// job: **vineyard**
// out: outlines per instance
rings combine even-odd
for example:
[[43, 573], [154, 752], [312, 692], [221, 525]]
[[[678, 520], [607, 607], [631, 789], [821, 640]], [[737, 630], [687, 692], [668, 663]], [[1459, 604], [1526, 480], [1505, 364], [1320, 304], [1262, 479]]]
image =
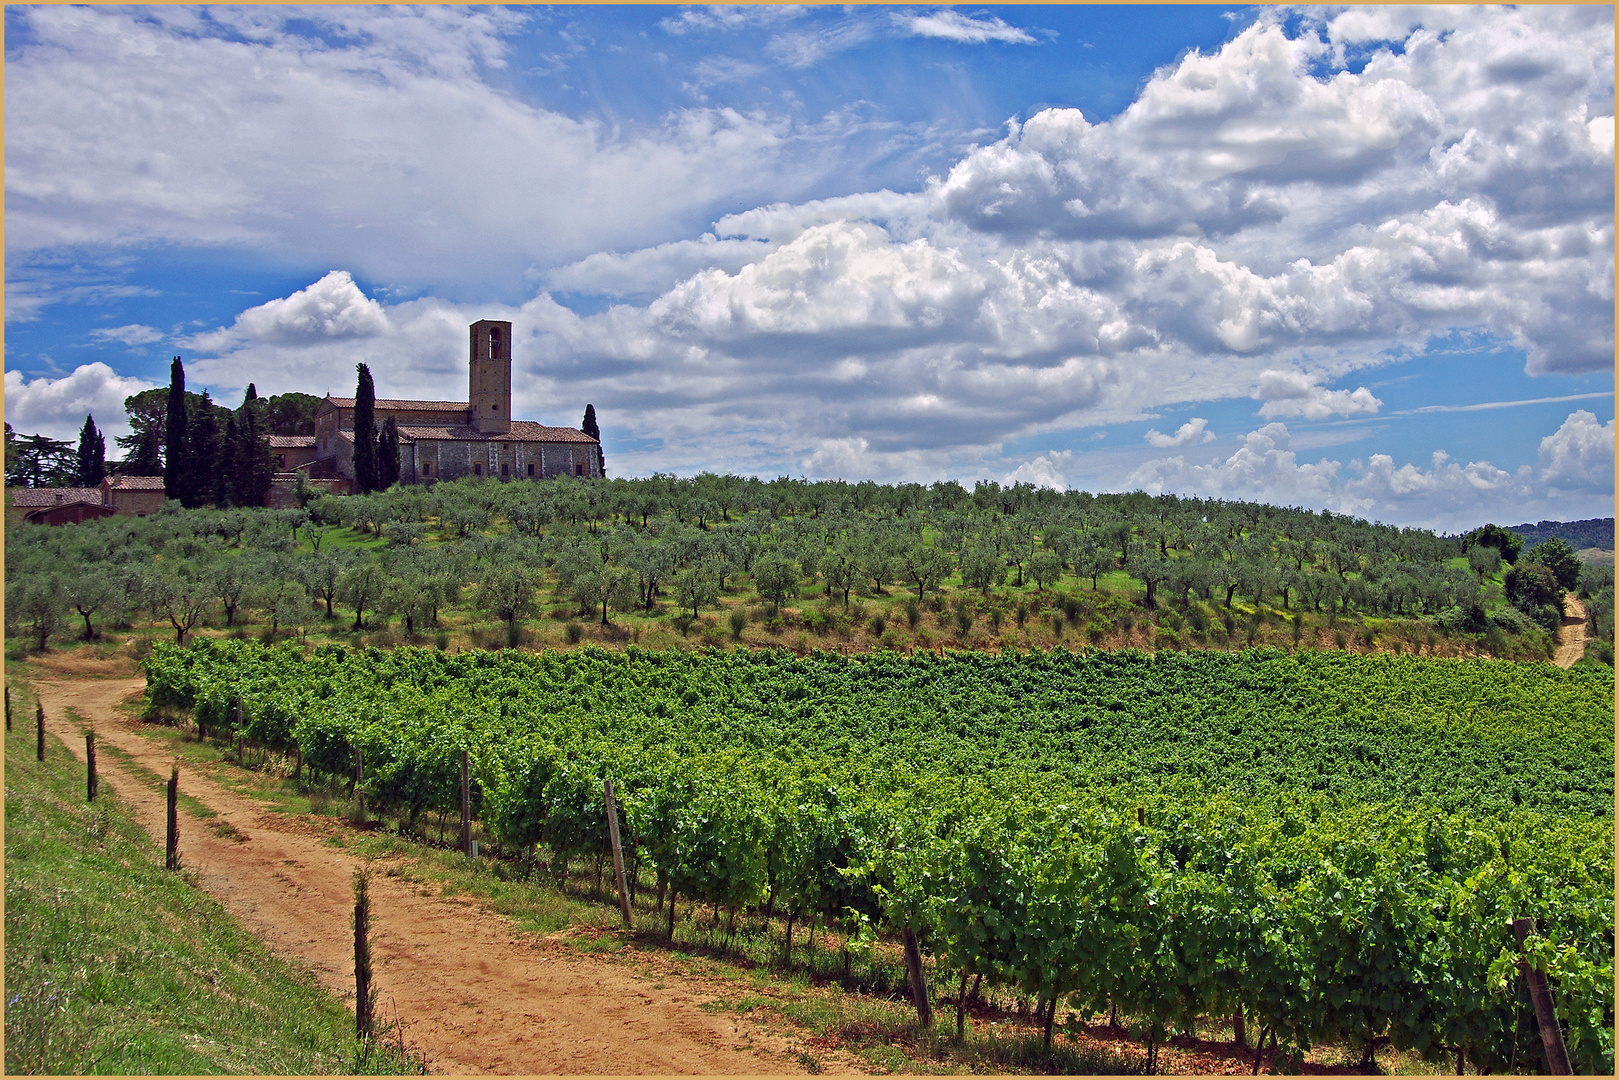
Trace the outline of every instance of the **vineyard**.
[[1544, 1069], [1509, 919], [1534, 919], [1526, 950], [1549, 976], [1575, 1071], [1613, 1072], [1613, 683], [1612, 670], [1312, 651], [872, 654], [578, 650], [541, 653], [274, 647], [202, 639], [189, 648], [159, 646], [146, 663], [152, 714], [190, 712], [211, 731], [230, 729], [241, 703], [242, 734], [263, 746], [297, 750], [304, 768], [350, 777], [359, 751], [367, 800], [409, 823], [459, 807], [462, 751], [471, 755], [473, 813], [507, 854], [600, 861], [609, 844], [602, 780], [613, 779], [632, 880], [653, 877], [661, 903], [772, 911], [840, 934], [854, 952], [897, 937], [917, 943], [952, 990], [974, 977], [1095, 1016], [1116, 1008], [1149, 1044], [1239, 1009], [1286, 1051], [1328, 1041], [1371, 1052], [1384, 1045], [1484, 1071]]

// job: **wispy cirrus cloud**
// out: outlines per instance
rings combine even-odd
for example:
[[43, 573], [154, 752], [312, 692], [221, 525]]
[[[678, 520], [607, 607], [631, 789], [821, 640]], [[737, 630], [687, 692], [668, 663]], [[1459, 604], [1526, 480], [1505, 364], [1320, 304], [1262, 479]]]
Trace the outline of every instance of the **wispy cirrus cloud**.
[[941, 9], [924, 14], [894, 14], [894, 22], [914, 35], [948, 40], [966, 44], [982, 44], [992, 42], [1012, 44], [1034, 44], [1037, 39], [1028, 32], [1007, 23], [999, 17], [982, 15], [970, 16], [953, 9]]
[[167, 335], [153, 327], [140, 324], [129, 324], [119, 327], [91, 329], [90, 334], [92, 338], [135, 346], [155, 343], [164, 339]]

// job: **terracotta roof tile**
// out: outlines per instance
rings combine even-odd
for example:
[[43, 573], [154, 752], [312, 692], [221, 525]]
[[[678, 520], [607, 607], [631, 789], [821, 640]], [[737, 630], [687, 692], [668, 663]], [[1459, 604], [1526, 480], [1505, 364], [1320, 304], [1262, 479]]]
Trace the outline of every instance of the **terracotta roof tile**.
[[313, 448], [316, 444], [316, 435], [296, 435], [290, 436], [268, 435], [269, 445], [273, 448]]
[[[467, 412], [470, 407], [468, 402], [424, 401], [401, 399], [379, 399], [374, 402], [375, 408], [380, 409], [404, 411]], [[354, 408], [355, 398], [339, 398], [328, 395], [325, 400], [340, 408]]]
[[101, 490], [97, 488], [72, 488], [59, 487], [55, 488], [10, 488], [11, 505], [15, 507], [48, 507], [61, 504], [86, 503], [100, 505], [102, 501]]
[[150, 491], [154, 490], [159, 491], [164, 490], [164, 481], [162, 476], [150, 476], [114, 475], [107, 478], [112, 488], [123, 490]]
[[511, 425], [513, 435], [526, 441], [570, 442], [595, 445], [597, 441], [578, 429], [546, 426], [535, 422], [525, 421], [513, 421]]

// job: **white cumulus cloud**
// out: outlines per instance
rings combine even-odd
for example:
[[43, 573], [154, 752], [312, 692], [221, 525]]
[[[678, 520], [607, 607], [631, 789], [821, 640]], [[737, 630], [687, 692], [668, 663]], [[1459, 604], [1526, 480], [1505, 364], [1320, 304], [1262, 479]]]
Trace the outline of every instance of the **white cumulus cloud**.
[[1210, 494], [1233, 499], [1256, 499], [1281, 504], [1340, 505], [1333, 487], [1342, 465], [1334, 461], [1300, 464], [1296, 452], [1291, 449], [1291, 433], [1283, 423], [1270, 423], [1243, 436], [1238, 449], [1223, 461], [1189, 465], [1182, 455], [1148, 462], [1134, 471], [1128, 478], [1129, 485], [1156, 494], [1168, 492]]
[[1037, 487], [1063, 492], [1068, 488], [1067, 475], [1073, 466], [1075, 455], [1070, 451], [1052, 451], [1023, 463], [1003, 478], [1002, 485], [1013, 485], [1019, 483], [1030, 483]]
[[1609, 516], [1612, 512], [1614, 422], [1601, 426], [1593, 415], [1583, 410], [1570, 415], [1560, 430], [1542, 441], [1540, 476], [1528, 464], [1509, 471], [1484, 460], [1454, 461], [1444, 450], [1433, 451], [1428, 462], [1398, 464], [1390, 454], [1375, 453], [1347, 464], [1326, 457], [1314, 462], [1302, 462], [1292, 447], [1292, 435], [1284, 424], [1275, 421], [1247, 434], [1236, 452], [1222, 460], [1191, 462], [1183, 455], [1149, 461], [1128, 474], [1125, 485], [1153, 493], [1172, 492], [1304, 506], [1454, 532], [1467, 530], [1488, 521]]
[[1155, 448], [1163, 448], [1192, 445], [1209, 442], [1214, 439], [1213, 433], [1207, 430], [1207, 419], [1199, 417], [1194, 417], [1172, 434], [1159, 433], [1156, 429], [1149, 429], [1145, 436], [1145, 441]]
[[1581, 409], [1570, 414], [1556, 432], [1543, 438], [1539, 446], [1540, 477], [1554, 488], [1611, 493], [1614, 487], [1615, 471], [1615, 422], [1611, 419], [1604, 426], [1592, 412]]
[[58, 439], [76, 439], [87, 415], [95, 415], [98, 428], [111, 438], [130, 434], [123, 402], [125, 398], [153, 387], [152, 383], [119, 374], [105, 364], [98, 362], [77, 367], [70, 375], [54, 379], [44, 376], [29, 380], [16, 370], [7, 370], [4, 377], [6, 422], [19, 434], [41, 434]]
[[1352, 416], [1374, 415], [1383, 403], [1362, 385], [1354, 390], [1329, 390], [1319, 385], [1318, 379], [1302, 372], [1267, 369], [1261, 375], [1254, 397], [1264, 402], [1259, 414], [1267, 419], [1298, 417], [1321, 419], [1335, 415]]
[[318, 343], [326, 340], [376, 336], [390, 331], [389, 321], [381, 305], [361, 291], [348, 271], [333, 270], [307, 288], [247, 310], [237, 316], [233, 326], [194, 336], [186, 344], [204, 350], [214, 350], [242, 342], [285, 344]]

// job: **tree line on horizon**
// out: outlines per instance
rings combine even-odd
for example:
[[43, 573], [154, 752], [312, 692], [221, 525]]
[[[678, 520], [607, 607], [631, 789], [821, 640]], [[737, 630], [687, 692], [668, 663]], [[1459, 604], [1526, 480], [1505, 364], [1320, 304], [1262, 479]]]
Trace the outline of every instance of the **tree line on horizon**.
[[[170, 384], [125, 397], [124, 405], [132, 434], [114, 440], [124, 456], [108, 460], [104, 436], [88, 413], [77, 444], [38, 434], [17, 434], [9, 423], [5, 425], [5, 482], [8, 487], [96, 487], [108, 475], [159, 476], [179, 482], [167, 490], [184, 505], [261, 505], [271, 470], [266, 435], [313, 435], [315, 412], [322, 399], [296, 391], [261, 399], [250, 383], [241, 406], [234, 410], [216, 404], [208, 393], [186, 391], [182, 358], [173, 358]], [[258, 502], [247, 501], [258, 492]]]

